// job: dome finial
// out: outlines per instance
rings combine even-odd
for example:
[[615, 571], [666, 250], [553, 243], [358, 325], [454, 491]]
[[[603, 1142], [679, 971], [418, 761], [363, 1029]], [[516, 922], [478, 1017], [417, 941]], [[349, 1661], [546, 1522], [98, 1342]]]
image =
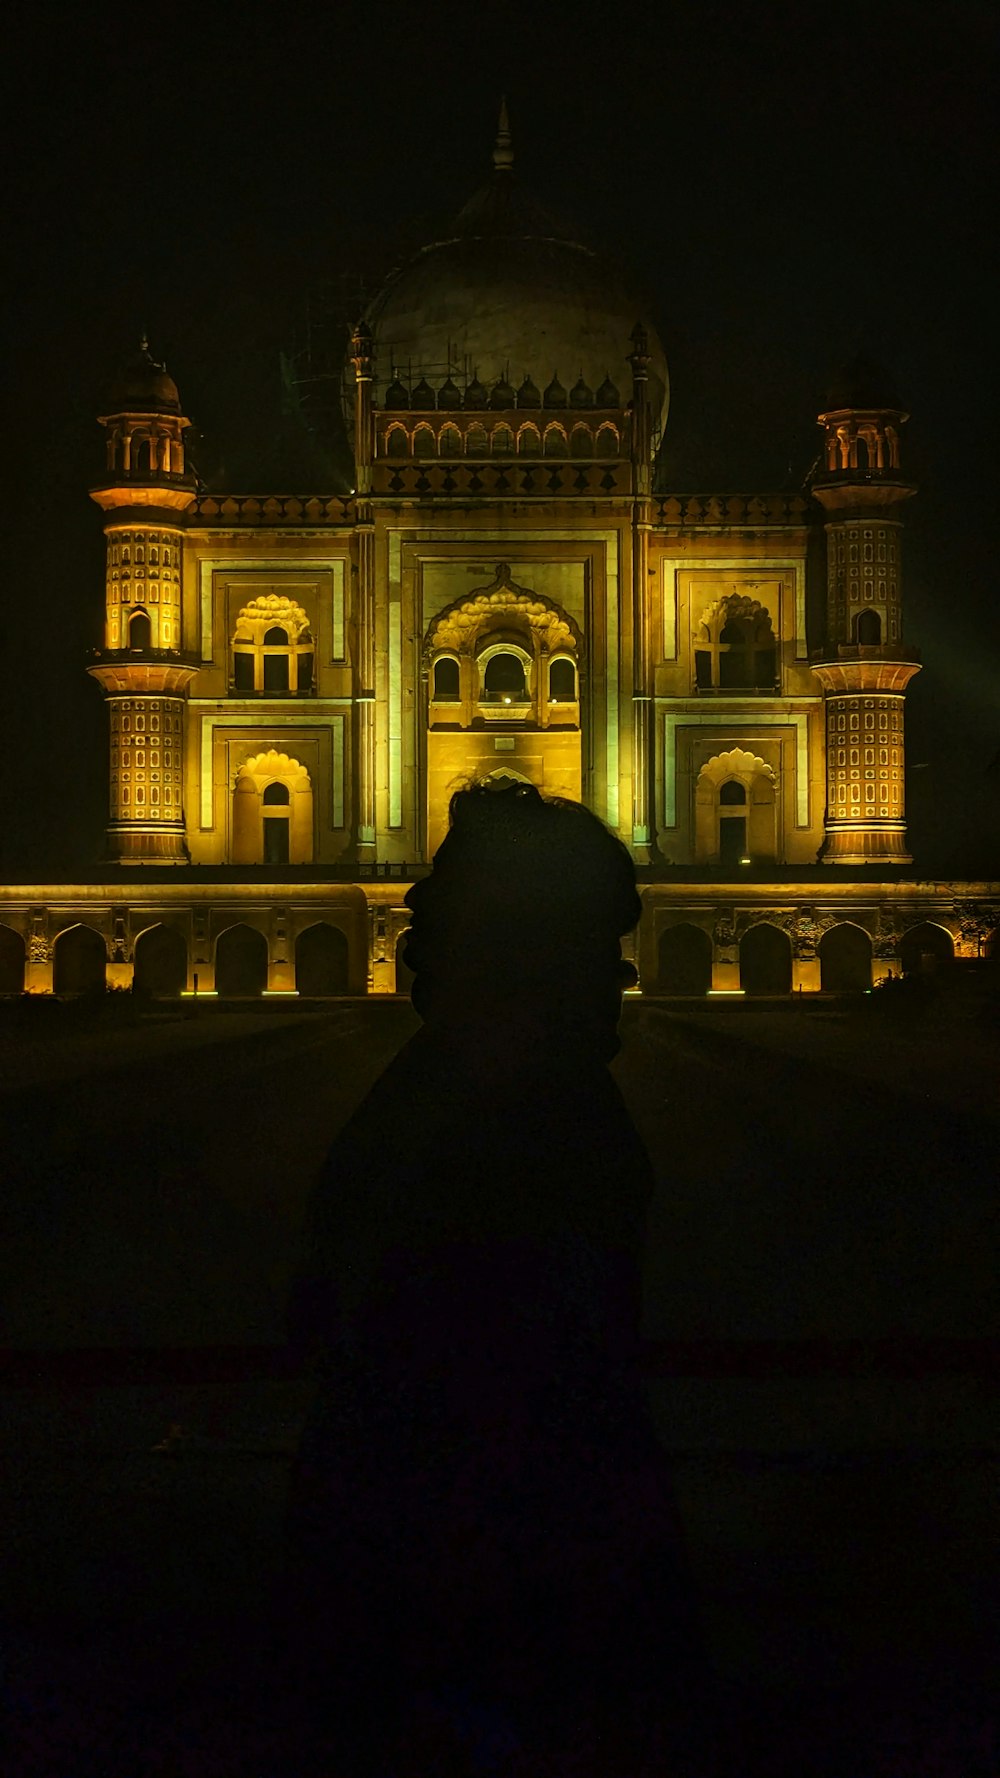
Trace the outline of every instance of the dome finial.
[[493, 162], [496, 172], [511, 171], [513, 166], [513, 157], [512, 142], [506, 98], [501, 96], [497, 133], [493, 153]]

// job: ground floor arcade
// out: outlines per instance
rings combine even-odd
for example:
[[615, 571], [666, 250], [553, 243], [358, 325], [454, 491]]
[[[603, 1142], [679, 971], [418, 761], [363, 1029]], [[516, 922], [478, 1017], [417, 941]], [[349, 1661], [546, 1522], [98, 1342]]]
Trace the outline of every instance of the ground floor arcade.
[[[409, 920], [405, 880], [371, 879], [357, 884], [280, 885], [171, 882], [0, 888], [0, 994], [73, 994], [133, 986], [155, 997], [206, 995], [229, 999], [260, 996], [322, 998], [407, 992], [410, 979], [401, 953]], [[756, 885], [650, 883], [642, 886], [643, 919], [626, 947], [637, 963], [640, 992], [653, 995], [770, 994], [865, 991], [889, 975], [928, 973], [958, 962], [1000, 955], [1000, 883], [908, 882]]]

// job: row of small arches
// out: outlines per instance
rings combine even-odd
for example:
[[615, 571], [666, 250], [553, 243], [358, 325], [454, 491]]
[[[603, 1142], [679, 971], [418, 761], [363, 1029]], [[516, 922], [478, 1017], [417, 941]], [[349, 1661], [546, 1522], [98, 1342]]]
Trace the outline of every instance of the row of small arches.
[[[681, 996], [705, 996], [712, 987], [713, 943], [708, 930], [689, 922], [681, 922], [664, 928], [658, 943], [656, 992]], [[792, 946], [787, 932], [765, 920], [748, 928], [739, 941], [739, 976], [741, 989], [748, 995], [783, 995], [792, 992]], [[871, 934], [851, 922], [841, 922], [829, 928], [819, 941], [820, 987], [826, 992], [865, 992], [873, 987]], [[954, 959], [954, 941], [947, 929], [928, 922], [911, 929], [901, 939], [899, 958], [904, 975], [924, 975]]]
[[[295, 985], [299, 994], [316, 998], [351, 993], [350, 945], [345, 931], [329, 922], [320, 920], [298, 933], [294, 948]], [[684, 996], [705, 995], [711, 987], [713, 945], [709, 932], [690, 922], [678, 922], [661, 932], [657, 952], [656, 992]], [[259, 996], [267, 987], [268, 945], [264, 933], [242, 921], [220, 932], [215, 945], [215, 992], [233, 998]], [[138, 990], [157, 997], [177, 997], [187, 986], [189, 966], [186, 939], [178, 928], [158, 923], [137, 936], [134, 948], [134, 981]], [[748, 995], [789, 994], [792, 983], [792, 948], [787, 932], [765, 920], [748, 928], [739, 942], [740, 984]], [[53, 948], [53, 992], [68, 995], [99, 993], [106, 985], [107, 949], [103, 935], [82, 922], [59, 933]], [[872, 943], [870, 933], [848, 921], [827, 929], [818, 946], [823, 991], [863, 992], [872, 986]], [[948, 964], [954, 958], [954, 941], [948, 929], [926, 921], [904, 933], [898, 956], [904, 975], [924, 975]], [[0, 995], [20, 995], [25, 986], [26, 945], [21, 933], [0, 924]], [[396, 949], [397, 991], [406, 987], [410, 978], [402, 959], [403, 933]]]
[[569, 429], [553, 421], [543, 430], [529, 422], [515, 431], [505, 423], [489, 430], [483, 425], [472, 425], [463, 432], [456, 426], [446, 424], [437, 431], [426, 424], [408, 428], [401, 423], [390, 423], [385, 436], [385, 453], [389, 458], [498, 457], [615, 458], [620, 454], [621, 442], [619, 430], [609, 421], [601, 424], [597, 430], [581, 422]]
[[[350, 950], [346, 932], [329, 922], [319, 921], [299, 932], [294, 945], [295, 986], [300, 995], [319, 998], [345, 995], [351, 991]], [[215, 992], [221, 997], [236, 998], [260, 995], [268, 987], [268, 941], [260, 930], [240, 921], [219, 934], [215, 946]], [[159, 923], [140, 933], [134, 945], [134, 984], [137, 991], [160, 998], [178, 997], [187, 987], [189, 971], [188, 947], [182, 930]], [[53, 993], [75, 995], [101, 993], [107, 981], [107, 948], [103, 935], [82, 922], [61, 932], [53, 945]], [[0, 994], [20, 994], [24, 986], [26, 950], [21, 934], [0, 925]]]
[[387, 410], [431, 411], [436, 408], [451, 411], [462, 409], [468, 411], [555, 408], [590, 408], [615, 409], [621, 406], [620, 391], [607, 375], [595, 391], [586, 381], [581, 373], [576, 382], [567, 392], [556, 371], [542, 392], [527, 373], [516, 390], [506, 377], [498, 378], [489, 388], [475, 375], [462, 391], [450, 375], [436, 392], [423, 376], [410, 389], [394, 374], [386, 389], [382, 406]]

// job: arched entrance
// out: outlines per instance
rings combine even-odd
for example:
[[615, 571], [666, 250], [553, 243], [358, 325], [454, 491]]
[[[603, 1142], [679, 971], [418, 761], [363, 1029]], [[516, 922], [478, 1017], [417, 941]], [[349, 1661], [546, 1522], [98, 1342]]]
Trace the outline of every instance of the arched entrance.
[[712, 943], [707, 931], [688, 922], [682, 922], [664, 929], [660, 937], [659, 944], [657, 985], [660, 992], [688, 996], [708, 994], [711, 986], [712, 972]]
[[79, 994], [101, 992], [106, 984], [107, 953], [104, 938], [94, 929], [81, 924], [70, 928], [60, 934], [55, 941], [53, 968], [53, 991], [57, 994]]
[[740, 983], [747, 995], [781, 995], [791, 991], [792, 964], [791, 946], [787, 934], [767, 921], [751, 926], [740, 939]]
[[712, 757], [700, 769], [695, 787], [695, 852], [698, 862], [718, 861], [722, 869], [735, 870], [746, 861], [778, 857], [778, 812], [775, 771], [767, 762], [745, 750], [734, 748]]
[[318, 922], [299, 933], [295, 946], [295, 985], [301, 996], [326, 997], [343, 996], [349, 992], [349, 952], [347, 937], [340, 928], [326, 922]]
[[179, 997], [187, 983], [187, 947], [182, 933], [176, 928], [159, 924], [146, 930], [136, 939], [134, 951], [134, 986], [137, 991], [159, 998]]
[[300, 761], [272, 748], [246, 761], [239, 770], [233, 792], [231, 853], [233, 863], [278, 865], [309, 862], [313, 856], [313, 789], [309, 773]]
[[216, 991], [220, 997], [229, 998], [256, 997], [262, 993], [267, 984], [268, 946], [263, 934], [248, 925], [241, 923], [229, 928], [220, 935], [216, 945], [215, 978]]
[[871, 938], [867, 932], [850, 922], [841, 922], [823, 934], [819, 947], [821, 983], [822, 991], [835, 992], [863, 992], [872, 987], [872, 949]]
[[942, 927], [929, 922], [924, 922], [906, 932], [900, 944], [900, 956], [903, 974], [931, 976], [945, 968], [954, 958], [954, 942], [950, 933]]
[[23, 992], [25, 969], [25, 946], [21, 935], [11, 928], [0, 924], [0, 995], [16, 995]]

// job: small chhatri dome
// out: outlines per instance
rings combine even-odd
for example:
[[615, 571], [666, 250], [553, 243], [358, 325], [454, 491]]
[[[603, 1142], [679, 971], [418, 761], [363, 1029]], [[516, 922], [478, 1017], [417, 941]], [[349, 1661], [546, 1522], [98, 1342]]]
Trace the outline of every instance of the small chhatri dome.
[[862, 411], [904, 411], [890, 374], [876, 362], [863, 354], [858, 354], [841, 369], [828, 390], [823, 411], [829, 413], [851, 410]]
[[517, 392], [517, 408], [536, 409], [541, 407], [542, 399], [540, 391], [527, 372]]
[[476, 410], [485, 410], [488, 404], [488, 393], [484, 384], [480, 381], [477, 373], [468, 385], [466, 389], [463, 405], [465, 409]]
[[394, 374], [385, 391], [384, 404], [385, 409], [401, 410], [409, 408], [410, 402], [409, 393], [398, 377]]
[[167, 372], [164, 365], [154, 360], [149, 352], [147, 336], [143, 333], [137, 354], [129, 360], [112, 384], [105, 405], [111, 411], [155, 412], [181, 414], [181, 405], [177, 385]]
[[458, 387], [449, 375], [438, 391], [438, 407], [442, 409], [456, 410], [462, 406], [462, 395]]
[[581, 374], [569, 393], [569, 403], [572, 408], [588, 408], [594, 406], [594, 393]]
[[490, 406], [494, 409], [509, 409], [515, 407], [516, 401], [514, 389], [506, 377], [502, 376], [495, 383], [490, 393]]
[[426, 411], [434, 409], [436, 405], [436, 398], [433, 390], [426, 379], [422, 377], [412, 390], [410, 404], [412, 409]]
[[597, 407], [606, 408], [619, 408], [621, 404], [619, 390], [606, 373], [605, 378], [597, 390], [595, 399]]
[[543, 403], [546, 408], [565, 408], [567, 404], [567, 391], [558, 378], [558, 372], [554, 372], [552, 379], [544, 391]]

